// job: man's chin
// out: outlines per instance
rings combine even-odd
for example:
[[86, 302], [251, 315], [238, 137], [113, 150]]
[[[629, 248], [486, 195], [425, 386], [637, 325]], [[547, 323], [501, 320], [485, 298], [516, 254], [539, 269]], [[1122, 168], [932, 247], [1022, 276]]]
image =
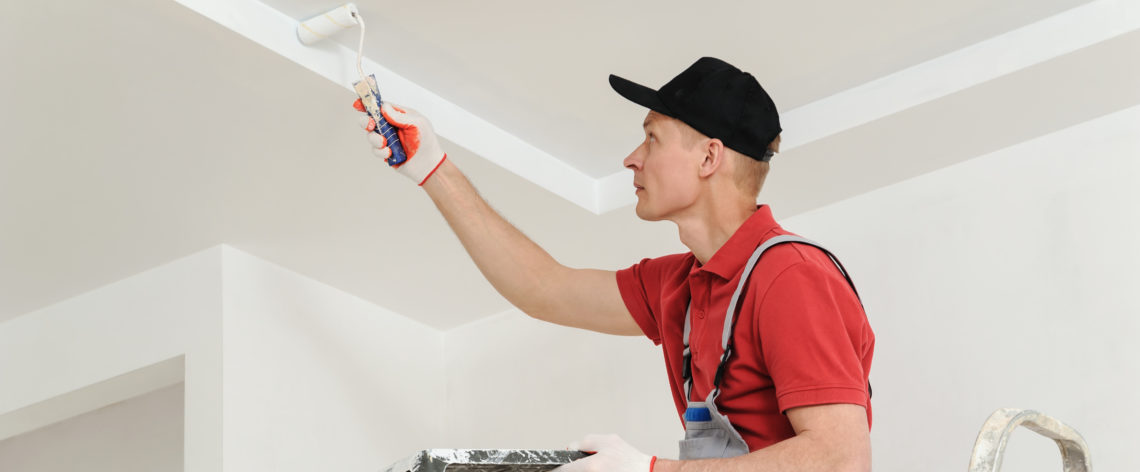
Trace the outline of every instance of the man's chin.
[[639, 219], [646, 221], [659, 221], [662, 219], [661, 216], [652, 212], [642, 204], [640, 200], [639, 201], [635, 208], [635, 212]]

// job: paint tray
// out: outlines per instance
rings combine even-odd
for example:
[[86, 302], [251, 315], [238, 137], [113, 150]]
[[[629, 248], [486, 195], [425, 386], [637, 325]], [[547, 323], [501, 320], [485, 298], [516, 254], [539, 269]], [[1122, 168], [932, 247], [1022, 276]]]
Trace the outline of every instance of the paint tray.
[[384, 472], [537, 472], [548, 471], [588, 455], [580, 451], [557, 450], [483, 449], [430, 449], [421, 451], [388, 467]]

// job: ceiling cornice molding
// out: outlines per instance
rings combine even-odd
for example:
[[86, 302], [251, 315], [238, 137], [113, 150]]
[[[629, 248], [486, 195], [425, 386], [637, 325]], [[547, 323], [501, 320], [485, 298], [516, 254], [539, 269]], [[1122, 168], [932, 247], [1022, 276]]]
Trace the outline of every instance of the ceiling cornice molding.
[[[783, 113], [784, 134], [782, 148], [788, 150], [900, 112], [1118, 36], [1140, 28], [1140, 2], [1129, 0], [1097, 0]], [[525, 179], [597, 215], [634, 203], [630, 174], [625, 170], [600, 178], [591, 177], [550, 154], [365, 57], [365, 70], [375, 74], [389, 96], [396, 96], [430, 117], [440, 135]], [[320, 75], [350, 90], [355, 76], [355, 50], [331, 41], [308, 48], [295, 38], [296, 19], [255, 0], [175, 0], [181, 4]]]
[[[598, 213], [596, 179], [453, 103], [403, 77], [365, 56], [361, 64], [366, 73], [374, 74], [386, 96], [400, 97], [400, 101], [431, 117], [433, 126], [440, 136], [594, 213]], [[332, 41], [326, 41], [309, 46], [303, 45], [296, 36], [297, 20], [256, 0], [175, 0], [180, 4], [351, 91], [353, 82], [359, 80], [356, 68], [356, 50]], [[346, 110], [350, 99], [346, 97]]]
[[[1113, 38], [1140, 29], [1140, 2], [1132, 0], [1097, 0], [908, 68], [782, 113], [781, 119], [783, 130], [781, 148], [785, 151], [810, 143], [970, 88], [1003, 76]], [[599, 208], [603, 213], [634, 202], [634, 195], [627, 191], [632, 182], [626, 172], [619, 172], [599, 179]]]
[[785, 129], [796, 130], [783, 137], [782, 145], [790, 149], [952, 94], [1140, 28], [1140, 3], [1130, 0], [1097, 0], [1005, 33], [800, 107], [784, 114]]

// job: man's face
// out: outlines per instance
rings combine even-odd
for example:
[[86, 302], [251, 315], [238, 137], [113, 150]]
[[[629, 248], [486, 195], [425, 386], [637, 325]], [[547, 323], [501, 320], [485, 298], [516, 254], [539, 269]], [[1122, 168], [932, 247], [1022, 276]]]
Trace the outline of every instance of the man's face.
[[634, 171], [634, 183], [638, 200], [636, 212], [641, 219], [652, 221], [670, 219], [678, 215], [693, 204], [699, 192], [699, 167], [704, 155], [698, 147], [689, 147], [682, 127], [687, 126], [677, 120], [650, 110], [643, 124], [645, 139], [623, 162], [624, 166]]

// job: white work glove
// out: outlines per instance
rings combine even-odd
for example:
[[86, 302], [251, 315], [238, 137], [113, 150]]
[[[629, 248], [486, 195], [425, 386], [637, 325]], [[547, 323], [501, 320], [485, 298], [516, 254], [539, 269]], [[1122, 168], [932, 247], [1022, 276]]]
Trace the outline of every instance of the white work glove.
[[557, 468], [553, 472], [652, 472], [657, 457], [652, 457], [642, 453], [631, 446], [618, 436], [612, 435], [589, 435], [580, 441], [569, 446], [569, 449], [592, 453], [593, 455], [572, 462]]
[[[442, 150], [430, 123], [427, 118], [410, 109], [397, 107], [385, 102], [381, 107], [381, 113], [388, 122], [397, 129], [397, 134], [408, 158], [404, 163], [393, 166], [398, 172], [409, 177], [421, 187], [446, 158], [446, 154]], [[373, 132], [377, 123], [366, 113], [360, 120], [361, 127], [368, 131], [368, 139], [376, 156], [386, 159], [391, 156], [391, 152], [383, 135]], [[359, 111], [366, 111], [359, 98], [353, 105]]]

